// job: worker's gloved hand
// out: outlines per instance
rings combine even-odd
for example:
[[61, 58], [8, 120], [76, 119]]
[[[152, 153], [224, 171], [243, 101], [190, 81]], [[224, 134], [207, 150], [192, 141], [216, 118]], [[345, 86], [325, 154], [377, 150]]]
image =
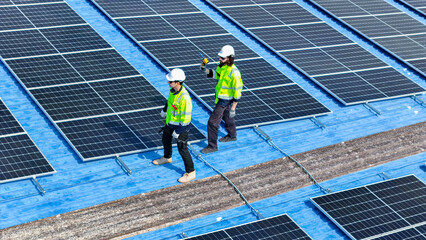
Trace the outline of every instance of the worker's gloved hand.
[[163, 111], [163, 109], [160, 113], [160, 115], [163, 119], [164, 118], [167, 116], [166, 112]]
[[173, 138], [178, 139], [179, 135], [180, 134], [175, 133], [177, 132], [175, 131], [174, 130], [172, 134]]
[[235, 110], [230, 110], [229, 115], [230, 118], [234, 118], [236, 114]]

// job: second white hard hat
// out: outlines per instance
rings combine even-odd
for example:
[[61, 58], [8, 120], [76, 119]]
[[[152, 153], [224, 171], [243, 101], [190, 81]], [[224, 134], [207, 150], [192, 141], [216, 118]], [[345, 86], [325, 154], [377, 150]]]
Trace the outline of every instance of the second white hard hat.
[[185, 74], [183, 70], [178, 68], [174, 68], [176, 69], [172, 69], [166, 76], [166, 79], [169, 81], [176, 81], [183, 82], [186, 78]]
[[234, 48], [233, 47], [229, 45], [225, 45], [225, 47], [224, 45], [218, 54], [220, 57], [225, 58], [231, 56], [235, 56]]

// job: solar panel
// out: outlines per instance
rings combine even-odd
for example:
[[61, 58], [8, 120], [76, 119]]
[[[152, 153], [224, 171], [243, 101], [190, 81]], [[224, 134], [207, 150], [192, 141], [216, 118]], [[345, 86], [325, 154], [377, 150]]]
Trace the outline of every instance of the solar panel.
[[[2, 20], [5, 25], [0, 26], [0, 55], [9, 68], [74, 148], [84, 161], [162, 148], [161, 136], [158, 132], [165, 122], [158, 116], [166, 101], [165, 97], [96, 32], [64, 1], [43, 1], [23, 0], [0, 8], [0, 16], [14, 19], [15, 23]], [[192, 127], [190, 141], [198, 141], [206, 138], [197, 128]]]
[[[392, 98], [412, 95], [425, 92], [424, 88], [415, 83], [357, 44], [303, 8], [293, 1], [279, 1], [272, 3], [266, 3], [256, 0], [248, 1], [244, 4], [234, 4], [221, 0], [208, 0], [209, 3], [245, 29], [271, 49], [298, 68], [327, 91], [343, 103], [349, 105]], [[393, 9], [376, 9], [376, 5], [368, 3], [362, 4], [382, 13]], [[339, 6], [340, 1], [332, 1], [331, 5]], [[391, 78], [384, 82], [382, 74]]]
[[254, 239], [277, 240], [293, 240], [312, 239], [286, 214], [282, 215], [264, 219], [257, 221], [237, 226], [201, 235], [184, 239], [197, 240], [207, 240], [244, 239]]
[[415, 8], [421, 12], [423, 12], [426, 16], [426, 2], [422, 0], [400, 0], [400, 2], [402, 2], [411, 6]]
[[413, 175], [407, 176], [360, 187], [313, 198], [310, 200], [346, 233], [351, 239], [409, 239], [408, 236], [413, 237], [412, 239], [425, 239], [426, 219], [426, 185]]
[[[422, 73], [426, 74], [426, 67], [422, 62], [426, 61], [426, 26], [420, 22], [383, 0], [361, 1], [363, 0], [341, 0], [337, 1], [317, 0], [310, 0], [319, 6], [337, 16], [339, 19], [396, 55], [396, 56], [409, 63], [416, 68]], [[410, 54], [406, 54], [407, 47], [411, 50]], [[418, 2], [413, 0], [413, 5]], [[423, 2], [418, 5], [424, 4], [424, 1], [418, 1]]]
[[38, 148], [1, 99], [0, 100], [0, 183], [1, 183], [51, 174], [56, 173], [56, 172]]
[[[96, 5], [125, 31], [134, 40], [162, 64], [164, 68], [172, 69], [180, 66], [185, 72], [188, 79], [185, 83], [189, 91], [210, 108], [214, 108], [214, 102], [216, 80], [206, 79], [205, 74], [200, 71], [201, 53], [211, 61], [212, 65], [217, 64], [217, 54], [221, 47], [221, 43], [232, 45], [236, 51], [237, 58], [235, 63], [241, 72], [244, 84], [243, 97], [238, 106], [236, 121], [239, 128], [262, 124], [284, 121], [305, 117], [316, 116], [329, 113], [328, 109], [255, 52], [215, 22], [187, 0], [176, 0], [164, 2], [160, 1], [108, 0], [92, 0]], [[276, 97], [271, 94], [260, 94], [268, 91], [278, 95], [277, 90], [282, 90], [281, 95], [286, 94], [286, 97]], [[269, 106], [270, 98], [278, 102]], [[287, 112], [283, 112], [284, 106]]]

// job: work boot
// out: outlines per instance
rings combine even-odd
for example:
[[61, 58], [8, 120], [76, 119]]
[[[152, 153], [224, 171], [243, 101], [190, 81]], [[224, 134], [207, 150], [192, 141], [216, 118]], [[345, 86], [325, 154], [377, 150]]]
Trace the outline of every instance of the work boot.
[[220, 142], [228, 142], [235, 141], [238, 139], [235, 137], [231, 137], [228, 135], [225, 136], [219, 139]]
[[216, 148], [209, 146], [206, 147], [200, 151], [204, 154], [206, 154], [218, 151], [218, 150], [217, 146]]
[[193, 171], [189, 173], [186, 173], [180, 178], [177, 180], [181, 183], [186, 183], [191, 181], [195, 179], [196, 176], [195, 171]]
[[161, 158], [154, 160], [151, 162], [155, 165], [160, 165], [168, 163], [172, 163], [172, 158], [168, 158], [162, 157]]

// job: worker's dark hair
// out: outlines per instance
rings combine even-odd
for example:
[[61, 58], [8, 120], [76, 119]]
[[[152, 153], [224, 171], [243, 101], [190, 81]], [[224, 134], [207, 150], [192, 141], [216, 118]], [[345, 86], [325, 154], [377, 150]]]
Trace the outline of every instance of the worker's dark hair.
[[231, 66], [234, 64], [235, 57], [236, 56], [232, 55], [228, 57], [228, 64], [226, 65]]

